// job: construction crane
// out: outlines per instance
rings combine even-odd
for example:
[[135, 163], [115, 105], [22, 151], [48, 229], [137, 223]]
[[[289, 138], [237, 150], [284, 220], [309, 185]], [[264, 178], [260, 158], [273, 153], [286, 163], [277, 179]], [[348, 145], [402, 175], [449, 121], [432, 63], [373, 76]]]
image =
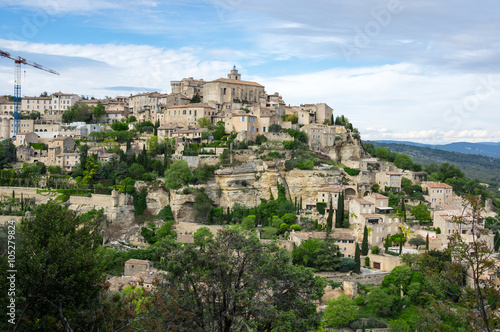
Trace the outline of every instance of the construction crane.
[[46, 71], [53, 74], [59, 75], [59, 73], [51, 69], [45, 67], [34, 62], [29, 61], [24, 58], [18, 56], [14, 56], [7, 52], [0, 50], [0, 56], [8, 58], [14, 60], [15, 64], [14, 97], [14, 103], [15, 107], [14, 114], [14, 126], [13, 135], [14, 137], [19, 133], [20, 129], [20, 113], [21, 91], [21, 64], [29, 65], [38, 69]]

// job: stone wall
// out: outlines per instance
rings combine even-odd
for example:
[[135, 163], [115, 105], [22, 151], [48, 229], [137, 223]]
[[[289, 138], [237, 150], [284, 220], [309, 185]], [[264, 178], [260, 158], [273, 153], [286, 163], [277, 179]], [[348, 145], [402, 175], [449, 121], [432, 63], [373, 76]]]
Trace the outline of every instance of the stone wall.
[[287, 133], [277, 133], [265, 132], [267, 133], [262, 133], [268, 140], [269, 141], [278, 141], [276, 142], [290, 141], [295, 140]]
[[350, 281], [355, 282], [362, 284], [372, 284], [377, 285], [381, 284], [384, 278], [390, 272], [385, 272], [373, 274], [361, 275], [352, 275], [335, 272], [323, 272], [319, 273], [314, 274], [320, 276], [327, 278], [329, 281], [338, 282]]
[[0, 187], [0, 196], [5, 196], [12, 197], [13, 190], [16, 198], [20, 198], [20, 197], [22, 193], [24, 198], [31, 198], [36, 197], [37, 193], [37, 188], [25, 187], [10, 187], [6, 186], [8, 187]]
[[91, 194], [91, 197], [83, 196], [70, 196], [69, 203], [72, 205], [88, 205], [106, 207], [116, 207], [126, 205], [131, 205], [132, 201], [131, 196], [124, 194], [109, 195], [95, 194]]

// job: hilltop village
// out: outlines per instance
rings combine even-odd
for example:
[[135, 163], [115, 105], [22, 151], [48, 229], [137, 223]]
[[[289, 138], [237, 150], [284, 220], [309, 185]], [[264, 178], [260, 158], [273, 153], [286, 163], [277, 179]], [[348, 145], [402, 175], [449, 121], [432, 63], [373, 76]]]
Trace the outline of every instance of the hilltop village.
[[[0, 97], [0, 133], [3, 157], [0, 180], [2, 199], [2, 222], [30, 215], [37, 205], [54, 200], [79, 214], [102, 213], [102, 243], [120, 253], [151, 248], [164, 237], [171, 237], [181, 243], [199, 243], [199, 234], [212, 234], [235, 225], [256, 233], [262, 243], [272, 242], [292, 253], [294, 262], [313, 268], [330, 281], [323, 296], [316, 304], [321, 310], [327, 301], [345, 294], [352, 299], [363, 293], [363, 284], [379, 284], [394, 270], [409, 262], [406, 253], [424, 256], [450, 248], [453, 234], [466, 243], [474, 243], [479, 234], [484, 247], [494, 252], [497, 236], [487, 227], [487, 221], [498, 217], [490, 200], [480, 208], [468, 199], [462, 189], [446, 183], [450, 179], [463, 179], [463, 174], [452, 165], [445, 164], [430, 170], [412, 162], [411, 158], [363, 143], [359, 132], [347, 118], [325, 103], [288, 105], [279, 93], [268, 94], [262, 84], [244, 80], [234, 67], [226, 77], [211, 81], [189, 78], [171, 82], [171, 94], [151, 92], [105, 99], [91, 99], [75, 94], [58, 92], [37, 97], [22, 97], [20, 132], [14, 136], [13, 101], [7, 97]], [[153, 280], [162, 272], [154, 267], [152, 257], [133, 257], [108, 270], [111, 289], [117, 290], [130, 284], [154, 288]], [[335, 267], [322, 267], [300, 256], [297, 250], [302, 244], [330, 240], [335, 243]], [[480, 280], [500, 286], [495, 268], [480, 270]], [[464, 281], [473, 289], [478, 286], [474, 277]], [[496, 266], [497, 258], [492, 259], [492, 266]]]

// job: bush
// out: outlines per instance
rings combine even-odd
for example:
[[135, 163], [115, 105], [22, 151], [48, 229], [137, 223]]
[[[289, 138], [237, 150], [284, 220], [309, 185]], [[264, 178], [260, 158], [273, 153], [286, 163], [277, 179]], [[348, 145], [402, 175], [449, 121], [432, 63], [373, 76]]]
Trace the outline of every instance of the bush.
[[296, 224], [294, 224], [290, 226], [290, 230], [299, 231], [301, 231], [301, 226]]
[[343, 258], [340, 263], [339, 266], [339, 271], [342, 272], [347, 272], [351, 271], [355, 268], [356, 264], [354, 260], [355, 259], [347, 258]]
[[353, 169], [348, 167], [344, 167], [344, 171], [348, 174], [352, 176], [356, 176], [362, 171], [358, 169]]
[[441, 230], [438, 226], [435, 231], [436, 231], [436, 234], [441, 234]]
[[170, 205], [166, 205], [158, 214], [157, 217], [158, 219], [167, 220], [174, 220], [174, 218]]
[[314, 162], [311, 160], [309, 159], [297, 165], [298, 168], [302, 170], [312, 170], [314, 167]]
[[374, 246], [371, 251], [373, 255], [374, 254], [379, 254], [379, 248], [378, 246]]
[[355, 304], [358, 306], [364, 305], [365, 304], [365, 300], [363, 296], [361, 295], [357, 295], [355, 299], [354, 300]]
[[257, 135], [255, 142], [257, 145], [261, 145], [262, 143], [267, 141], [267, 140], [266, 136], [262, 135], [258, 134], [260, 135]]
[[369, 257], [365, 257], [365, 266], [369, 267], [370, 265], [370, 258]]

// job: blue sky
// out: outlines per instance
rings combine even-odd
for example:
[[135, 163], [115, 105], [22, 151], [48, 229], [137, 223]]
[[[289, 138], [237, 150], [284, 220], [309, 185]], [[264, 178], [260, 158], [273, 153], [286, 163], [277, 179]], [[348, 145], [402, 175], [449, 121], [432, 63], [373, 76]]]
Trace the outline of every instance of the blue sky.
[[[428, 143], [500, 141], [500, 74], [500, 3], [488, 0], [473, 4], [469, 1], [391, 0], [386, 1], [262, 0], [165, 0], [120, 1], [110, 0], [1, 0], [0, 5], [0, 48], [57, 70], [61, 75], [57, 76], [25, 66], [23, 74], [23, 95], [33, 96], [45, 91], [83, 94], [98, 98], [150, 91], [170, 92], [170, 80], [192, 77], [208, 80], [224, 77], [235, 64], [246, 80], [253, 80], [265, 85], [268, 93], [280, 92], [288, 105], [325, 102], [333, 107], [337, 115], [344, 114], [360, 129], [363, 139], [385, 139], [408, 140]], [[13, 65], [9, 59], [0, 59], [0, 94], [13, 94]]]

